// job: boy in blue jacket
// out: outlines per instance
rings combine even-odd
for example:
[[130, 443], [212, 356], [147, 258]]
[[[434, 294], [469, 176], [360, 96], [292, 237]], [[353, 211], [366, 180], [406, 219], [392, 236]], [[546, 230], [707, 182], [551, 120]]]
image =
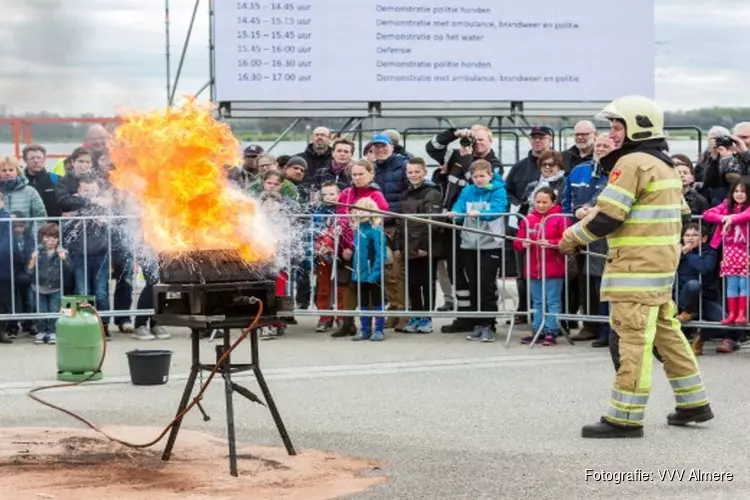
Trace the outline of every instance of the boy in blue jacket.
[[[497, 233], [497, 238], [466, 231], [461, 231], [460, 259], [464, 261], [464, 267], [469, 286], [471, 308], [475, 311], [498, 311], [498, 298], [496, 281], [498, 272], [502, 264], [504, 241], [504, 219], [500, 214], [508, 211], [508, 199], [505, 184], [501, 177], [493, 171], [492, 166], [487, 160], [477, 160], [472, 163], [470, 170], [473, 183], [464, 188], [448, 216], [458, 220], [465, 228], [476, 229]], [[495, 318], [473, 318], [474, 330], [466, 339], [494, 343], [496, 330]]]

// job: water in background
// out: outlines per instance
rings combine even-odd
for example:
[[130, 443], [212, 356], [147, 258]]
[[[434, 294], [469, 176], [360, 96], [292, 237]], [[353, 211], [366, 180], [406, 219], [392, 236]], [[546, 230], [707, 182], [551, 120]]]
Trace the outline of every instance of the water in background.
[[[511, 165], [518, 160], [517, 151], [521, 158], [527, 155], [530, 147], [528, 141], [522, 137], [517, 144], [514, 140], [502, 140], [502, 163]], [[669, 141], [671, 154], [683, 153], [695, 161], [699, 155], [698, 141], [688, 139], [673, 139]], [[276, 156], [283, 155], [293, 155], [303, 152], [308, 144], [303, 141], [282, 141], [274, 147], [270, 153]], [[407, 140], [406, 147], [409, 152], [416, 156], [421, 156], [429, 163], [436, 163], [425, 153], [425, 146], [428, 139], [415, 137]], [[67, 154], [80, 145], [80, 143], [41, 143], [50, 154]], [[0, 155], [14, 155], [13, 143], [0, 143]], [[273, 141], [259, 141], [253, 143], [261, 145], [266, 150], [273, 145]], [[492, 146], [497, 154], [499, 145], [497, 139]], [[458, 148], [457, 142], [450, 146], [453, 150]], [[573, 144], [572, 139], [565, 147], [569, 147]], [[250, 143], [243, 143], [244, 148]], [[49, 160], [50, 167], [54, 161]]]

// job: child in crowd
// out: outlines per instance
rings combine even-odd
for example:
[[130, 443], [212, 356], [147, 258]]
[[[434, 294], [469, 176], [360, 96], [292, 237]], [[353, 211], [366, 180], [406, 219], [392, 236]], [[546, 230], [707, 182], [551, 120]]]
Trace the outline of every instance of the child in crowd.
[[[351, 225], [354, 230], [354, 251], [352, 259], [352, 285], [359, 298], [359, 311], [383, 311], [383, 292], [381, 283], [386, 257], [386, 240], [381, 218], [359, 208], [378, 210], [378, 205], [370, 198], [365, 197], [356, 202], [351, 212]], [[357, 341], [367, 340], [378, 341], [385, 340], [384, 334], [385, 318], [380, 316], [374, 318], [375, 327], [373, 331], [372, 326], [373, 318], [368, 316], [360, 316], [361, 330], [351, 339]]]
[[[59, 230], [56, 224], [45, 224], [39, 231], [39, 237], [42, 243], [32, 254], [27, 266], [28, 273], [37, 274], [32, 282], [32, 286], [39, 300], [39, 312], [51, 314], [59, 313], [61, 305], [62, 275], [70, 266], [67, 252], [59, 244]], [[37, 325], [37, 333], [34, 342], [38, 344], [56, 344], [56, 318], [40, 319]]]
[[[530, 281], [530, 291], [532, 306], [535, 311], [533, 315], [533, 333], [539, 332], [543, 328], [543, 346], [554, 346], [560, 331], [556, 315], [562, 313], [562, 297], [564, 281], [566, 274], [566, 257], [555, 248], [560, 241], [567, 226], [567, 218], [562, 216], [562, 207], [557, 202], [557, 196], [553, 188], [543, 187], [536, 191], [533, 209], [526, 219], [521, 219], [514, 246], [517, 251], [526, 250], [527, 261], [522, 272]], [[521, 338], [522, 344], [530, 344], [534, 338], [534, 334]]]
[[[426, 224], [398, 219], [396, 236], [394, 238], [396, 252], [405, 252], [407, 260], [409, 300], [411, 309], [417, 313], [421, 312], [424, 316], [410, 318], [404, 329], [404, 333], [432, 333], [432, 319], [426, 316], [435, 306], [435, 281], [437, 277], [437, 261], [441, 253], [442, 233], [439, 229]], [[442, 197], [440, 189], [433, 183], [426, 179], [427, 169], [425, 161], [421, 158], [412, 158], [407, 165], [407, 177], [410, 185], [401, 197], [401, 212], [408, 214], [438, 214], [442, 212]]]
[[748, 288], [748, 237], [750, 233], [750, 201], [747, 196], [750, 191], [750, 182], [743, 178], [738, 178], [731, 184], [727, 199], [721, 204], [706, 211], [703, 216], [706, 222], [717, 225], [710, 244], [712, 248], [717, 249], [723, 244], [723, 256], [720, 266], [720, 272], [726, 283], [726, 291], [728, 315], [721, 323], [727, 325], [747, 323]]
[[[32, 274], [28, 272], [26, 267], [35, 249], [35, 241], [29, 229], [30, 223], [22, 220], [15, 220], [24, 218], [24, 213], [16, 210], [12, 213], [13, 269], [13, 281], [15, 297], [15, 313], [36, 313], [35, 298], [32, 289]], [[34, 321], [26, 320], [21, 322], [21, 330], [35, 336], [37, 331]], [[12, 323], [10, 330], [12, 336], [16, 336], [18, 331], [17, 323]]]
[[[460, 258], [464, 261], [467, 280], [469, 284], [471, 308], [476, 311], [498, 311], [497, 274], [502, 264], [504, 225], [502, 216], [497, 214], [508, 212], [508, 199], [504, 181], [499, 175], [493, 172], [492, 166], [487, 160], [475, 160], [470, 168], [473, 184], [464, 187], [458, 199], [447, 216], [459, 220], [465, 228], [481, 230], [496, 233], [497, 237], [478, 234], [468, 231], [461, 231]], [[475, 327], [467, 339], [488, 342], [495, 342], [495, 318], [483, 317], [473, 319]]]
[[[337, 202], [340, 192], [339, 186], [332, 180], [323, 184], [320, 191], [321, 201], [314, 209], [313, 228], [313, 250], [317, 287], [316, 307], [320, 310], [328, 310], [333, 306], [331, 299], [333, 272], [336, 261], [336, 251], [340, 249], [340, 244], [336, 246], [336, 206], [330, 203]], [[320, 318], [315, 332], [325, 332], [333, 328], [333, 317], [325, 316]], [[339, 309], [344, 305], [344, 288], [336, 286], [336, 299], [335, 304]]]
[[671, 157], [674, 163], [675, 167], [681, 178], [683, 189], [683, 197], [690, 208], [693, 215], [702, 215], [709, 207], [708, 201], [695, 189], [695, 170], [692, 161], [686, 155], [680, 154], [676, 154]]
[[[98, 202], [103, 199], [98, 179], [86, 173], [78, 178], [77, 196], [88, 202], [74, 213], [74, 217], [85, 217], [85, 219], [75, 219], [65, 223], [63, 227], [64, 242], [69, 251], [71, 263], [74, 269], [75, 291], [76, 295], [94, 295], [96, 299], [96, 309], [101, 312], [109, 310], [109, 274], [110, 270], [109, 253], [109, 227], [113, 211]], [[110, 338], [108, 319], [102, 318], [107, 338]]]
[[[5, 207], [4, 200], [4, 194], [0, 190], [0, 315], [12, 314], [12, 304], [11, 295], [13, 292], [11, 282], [11, 278], [13, 271], [11, 263], [12, 244], [12, 240], [10, 223], [11, 215]], [[0, 320], [0, 344], [9, 344], [13, 342], [8, 334], [9, 322]]]
[[[722, 319], [723, 311], [721, 300], [720, 284], [717, 272], [718, 254], [708, 243], [708, 228], [695, 223], [690, 223], [685, 226], [679, 266], [677, 271], [676, 292], [677, 301], [680, 312], [677, 317], [680, 322], [687, 323], [697, 319], [716, 323]], [[695, 355], [701, 355], [703, 350], [703, 340], [717, 337], [721, 339], [717, 352], [732, 352], [737, 348], [740, 332], [734, 330], [702, 329], [698, 331], [685, 324], [682, 331], [691, 337], [691, 345]]]
[[261, 174], [260, 178], [248, 186], [248, 192], [253, 195], [260, 196], [263, 192], [272, 191], [278, 192], [286, 199], [297, 201], [298, 197], [297, 189], [295, 185], [285, 178], [284, 174], [278, 170], [272, 169]]

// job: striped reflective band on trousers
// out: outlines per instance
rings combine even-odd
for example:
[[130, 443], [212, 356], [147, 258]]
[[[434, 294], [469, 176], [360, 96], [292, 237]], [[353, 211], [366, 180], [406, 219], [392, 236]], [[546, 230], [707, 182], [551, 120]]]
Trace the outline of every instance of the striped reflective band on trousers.
[[681, 205], [656, 205], [646, 206], [634, 205], [624, 223], [627, 224], [653, 224], [675, 222], [681, 222], [682, 216]]
[[702, 381], [700, 374], [696, 374], [689, 376], [671, 379], [669, 380], [674, 392], [677, 407], [686, 408], [705, 406], [709, 403], [706, 391]]
[[616, 273], [606, 274], [602, 277], [601, 286], [601, 291], [618, 292], [650, 291], [649, 292], [669, 290], [672, 288], [675, 277], [675, 272], [668, 272], [666, 273]]
[[[707, 394], [700, 374], [696, 373], [680, 377], [673, 377], [669, 379], [671, 385], [674, 393], [677, 407], [682, 408], [700, 407], [709, 404]], [[697, 362], [691, 346], [687, 339], [684, 335], [679, 335], [681, 340], [685, 354], [692, 358], [697, 370]], [[676, 317], [676, 305], [671, 301], [669, 315], [672, 326], [676, 331], [680, 331], [681, 325], [679, 321]]]
[[620, 187], [613, 185], [608, 185], [599, 195], [598, 200], [608, 203], [628, 213], [635, 200], [634, 195], [628, 191]]
[[630, 387], [631, 390], [623, 390], [623, 388], [614, 387], [604, 418], [612, 423], [623, 426], [642, 426], [648, 397], [650, 391], [653, 367], [653, 356], [652, 351], [656, 331], [659, 306], [649, 308], [644, 335], [645, 339], [640, 366], [640, 370], [637, 375], [635, 387]]

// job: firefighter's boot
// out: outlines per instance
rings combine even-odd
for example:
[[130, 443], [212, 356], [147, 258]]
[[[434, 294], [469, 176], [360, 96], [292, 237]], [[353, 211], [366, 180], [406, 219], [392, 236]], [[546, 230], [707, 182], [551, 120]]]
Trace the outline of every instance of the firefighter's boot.
[[693, 408], [676, 408], [675, 412], [668, 414], [667, 419], [667, 424], [675, 426], [686, 426], [691, 423], [700, 423], [708, 421], [714, 418], [714, 415], [709, 404], [707, 404], [702, 406]]
[[587, 425], [582, 428], [582, 438], [604, 439], [609, 438], [640, 438], [644, 435], [642, 426], [620, 426], [613, 424], [602, 417], [598, 423]]

